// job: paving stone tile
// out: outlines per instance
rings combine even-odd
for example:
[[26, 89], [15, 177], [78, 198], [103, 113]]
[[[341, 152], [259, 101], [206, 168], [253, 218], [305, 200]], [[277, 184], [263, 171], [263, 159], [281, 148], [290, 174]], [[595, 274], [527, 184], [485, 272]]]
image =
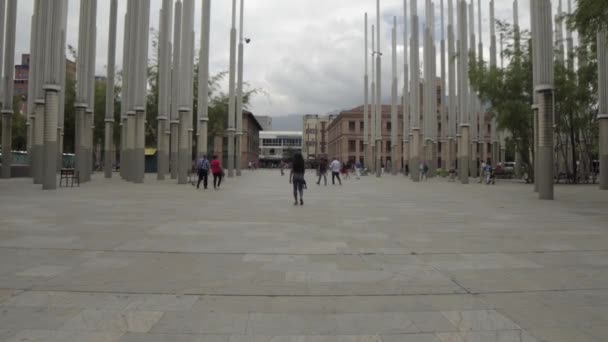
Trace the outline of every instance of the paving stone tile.
[[66, 272], [70, 269], [69, 267], [56, 265], [40, 265], [24, 270], [20, 272], [16, 273], [16, 276], [27, 277], [53, 277]]
[[25, 342], [23, 341], [32, 342], [117, 342], [122, 334], [103, 332], [75, 332], [51, 330], [22, 330], [13, 337], [5, 341], [8, 342]]
[[102, 310], [86, 309], [65, 323], [61, 328], [61, 330], [90, 332], [95, 331], [124, 333], [125, 332], [136, 332], [145, 333], [149, 331], [154, 324], [156, 324], [163, 315], [163, 312], [155, 311], [120, 311]]
[[532, 329], [528, 330], [530, 334], [534, 336], [539, 342], [574, 342], [572, 341], [581, 342], [599, 342], [603, 340], [599, 339], [579, 329], [568, 327], [570, 328], [550, 328]]
[[336, 325], [336, 333], [342, 335], [371, 333], [372, 334], [394, 334], [413, 333], [422, 331], [414, 324], [409, 314], [403, 313], [392, 313], [361, 313], [341, 314], [335, 315]]
[[541, 342], [526, 332], [521, 330], [501, 330], [499, 331], [467, 332], [453, 333], [442, 333], [436, 334], [441, 342]]
[[408, 312], [407, 315], [408, 317], [421, 332], [454, 332], [459, 331], [457, 327], [451, 322], [440, 312]]
[[470, 331], [484, 331], [507, 330], [520, 329], [517, 325], [510, 320], [494, 310], [479, 310], [477, 311], [445, 311], [441, 313], [456, 327], [461, 331], [465, 332]]
[[152, 333], [173, 334], [201, 334], [218, 335], [245, 334], [248, 322], [248, 314], [207, 313], [185, 312], [166, 312], [160, 320], [151, 330]]
[[67, 308], [52, 308], [14, 307], [0, 306], [0, 329], [14, 329], [18, 330], [33, 329], [56, 329], [63, 325], [68, 320], [77, 315], [81, 309]]
[[10, 329], [0, 329], [0, 341], [5, 341], [7, 340], [16, 334], [16, 330]]
[[25, 291], [7, 300], [5, 306], [26, 307], [79, 308], [83, 309], [116, 310], [124, 310], [133, 300], [134, 295], [118, 294], [96, 293], [62, 292], [32, 291]]
[[441, 342], [435, 334], [408, 334], [404, 335], [381, 335], [382, 342]]
[[125, 333], [117, 342], [165, 342], [169, 341], [174, 342], [228, 342], [229, 336], [227, 335], [206, 335], [184, 334], [156, 334], [134, 333]]
[[299, 335], [277, 336], [244, 335], [231, 335], [229, 341], [230, 342], [383, 342], [380, 336], [368, 335]]
[[132, 300], [127, 307], [127, 310], [161, 311], [190, 311], [199, 298], [199, 296], [189, 296], [185, 295], [181, 296], [171, 295], [139, 295], [137, 296], [133, 296]]
[[3, 303], [19, 293], [21, 292], [16, 290], [10, 289], [0, 289], [0, 305], [4, 304]]

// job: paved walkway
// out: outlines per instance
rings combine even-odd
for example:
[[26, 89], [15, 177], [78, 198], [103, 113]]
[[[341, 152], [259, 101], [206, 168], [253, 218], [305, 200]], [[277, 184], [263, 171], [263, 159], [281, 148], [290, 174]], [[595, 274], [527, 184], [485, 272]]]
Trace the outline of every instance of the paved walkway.
[[608, 193], [591, 186], [561, 186], [556, 189], [557, 201], [539, 202], [528, 185], [509, 183], [490, 187], [474, 183], [465, 186], [438, 179], [417, 185], [398, 176], [345, 181], [343, 186], [317, 186], [309, 175], [304, 207], [293, 207], [287, 176], [281, 177], [278, 172], [256, 171], [228, 181], [221, 191], [196, 191], [192, 186], [176, 186], [173, 181], [157, 182], [152, 177], [142, 186], [114, 179], [109, 181], [96, 176], [93, 182], [78, 188], [44, 192], [27, 180], [0, 181], [0, 341], [146, 342], [150, 341], [205, 342], [564, 342], [608, 341]]

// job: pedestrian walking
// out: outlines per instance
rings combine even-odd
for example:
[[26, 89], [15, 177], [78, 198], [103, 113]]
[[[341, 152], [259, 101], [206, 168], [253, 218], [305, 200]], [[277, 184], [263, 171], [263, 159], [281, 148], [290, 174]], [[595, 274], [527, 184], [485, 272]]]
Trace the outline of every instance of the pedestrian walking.
[[298, 193], [299, 195], [299, 204], [304, 206], [303, 195], [303, 191], [306, 185], [304, 176], [305, 172], [305, 163], [303, 157], [301, 153], [296, 153], [293, 159], [292, 166], [289, 178], [289, 181], [293, 186], [294, 205], [298, 205]]
[[281, 176], [284, 176], [284, 173], [285, 163], [286, 162], [282, 161], [280, 163], [280, 170]]
[[320, 184], [322, 177], [324, 181], [324, 185], [327, 186], [327, 176], [328, 166], [328, 162], [326, 158], [322, 158], [319, 163], [318, 169], [317, 174], [318, 172], [318, 178], [317, 185], [321, 185]]
[[361, 173], [362, 165], [360, 161], [358, 161], [355, 163], [356, 179], [360, 179], [361, 175]]
[[213, 175], [213, 182], [214, 188], [215, 190], [219, 189], [222, 181], [224, 172], [220, 161], [217, 156], [213, 156], [213, 159], [210, 166], [211, 166], [211, 171]]
[[480, 170], [480, 176], [479, 183], [482, 183], [483, 181], [486, 177], [486, 165], [487, 165], [485, 161], [483, 162], [482, 162]]
[[330, 165], [330, 167], [332, 171], [332, 185], [335, 185], [335, 179], [337, 178], [340, 185], [342, 185], [340, 177], [341, 165], [340, 161], [336, 158], [335, 157]]
[[347, 164], [346, 163], [342, 163], [342, 167], [341, 172], [345, 180], [348, 179], [349, 179], [349, 168]]
[[420, 176], [422, 181], [426, 181], [428, 176], [428, 171], [429, 169], [427, 164], [425, 163], [421, 163], [420, 166], [420, 172], [421, 176]]
[[205, 190], [208, 188], [208, 175], [210, 167], [210, 163], [205, 155], [199, 160], [198, 167], [198, 178], [197, 189], [200, 189], [201, 180], [203, 182], [203, 186]]

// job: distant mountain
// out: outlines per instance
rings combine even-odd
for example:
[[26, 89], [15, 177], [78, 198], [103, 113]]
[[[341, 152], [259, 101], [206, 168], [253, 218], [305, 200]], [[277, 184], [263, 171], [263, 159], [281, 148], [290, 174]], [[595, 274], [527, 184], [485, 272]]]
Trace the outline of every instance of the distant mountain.
[[272, 117], [272, 131], [302, 131], [303, 127], [302, 128], [303, 122], [303, 116], [298, 114], [291, 114], [293, 115], [281, 116], [276, 116]]

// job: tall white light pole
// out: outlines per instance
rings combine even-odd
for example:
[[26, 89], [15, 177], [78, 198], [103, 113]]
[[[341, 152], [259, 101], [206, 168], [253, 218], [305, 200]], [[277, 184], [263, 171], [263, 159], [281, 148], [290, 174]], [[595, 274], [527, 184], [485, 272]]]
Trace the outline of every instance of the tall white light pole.
[[244, 42], [243, 34], [244, 0], [240, 0], [240, 19], [239, 34], [238, 57], [238, 69], [237, 88], [236, 111], [236, 145], [235, 152], [236, 174], [237, 176], [241, 176], [242, 160], [242, 151], [241, 153], [242, 146], [243, 124], [243, 69], [244, 47], [243, 40]]
[[409, 165], [411, 177], [414, 182], [420, 182], [419, 166], [421, 158], [420, 153], [420, 117], [421, 113], [420, 108], [420, 79], [419, 36], [419, 22], [417, 6], [417, 0], [411, 0], [410, 6], [412, 28], [411, 33], [411, 38], [410, 61], [411, 65], [410, 94], [410, 120], [411, 126], [410, 149], [410, 160]]
[[599, 148], [600, 166], [600, 178], [599, 176], [600, 189], [604, 190], [608, 190], [608, 30], [604, 29], [597, 33], [598, 49], [598, 81], [599, 85], [598, 89], [599, 111], [598, 117], [599, 123], [599, 140], [600, 144]]
[[465, 0], [459, 0], [458, 11], [459, 45], [458, 52], [459, 59], [458, 86], [459, 109], [460, 117], [460, 133], [461, 137], [459, 144], [458, 172], [462, 184], [469, 184], [469, 175], [470, 157], [469, 153], [470, 147], [470, 126], [468, 72], [468, 48], [467, 25], [467, 4]]
[[181, 34], [181, 51], [180, 56], [179, 75], [180, 79], [179, 84], [180, 88], [178, 114], [179, 112], [178, 147], [178, 184], [186, 184], [188, 173], [191, 163], [191, 154], [189, 153], [191, 144], [192, 108], [192, 85], [193, 46], [194, 4], [193, 0], [184, 0], [183, 4]]
[[409, 103], [409, 77], [408, 48], [409, 44], [408, 35], [408, 23], [407, 0], [404, 0], [403, 5], [404, 14], [403, 18], [404, 22], [404, 33], [403, 37], [404, 57], [404, 80], [402, 96], [402, 109], [403, 131], [403, 144], [402, 149], [403, 167], [404, 175], [407, 175], [406, 168], [409, 169], [410, 149], [410, 136], [411, 134], [409, 112], [410, 112]]
[[163, 0], [160, 16], [159, 47], [159, 95], [157, 125], [157, 180], [164, 180], [169, 167], [170, 132], [169, 124], [170, 120], [170, 92], [170, 78], [171, 60], [170, 41], [172, 18], [173, 0]]
[[375, 172], [376, 168], [376, 163], [375, 159], [376, 153], [376, 136], [377, 132], [376, 127], [377, 122], [376, 118], [377, 114], [376, 97], [376, 81], [375, 44], [375, 25], [371, 25], [371, 42], [372, 46], [371, 61], [371, 108], [370, 131], [369, 133], [370, 137], [370, 149], [370, 160], [369, 164], [371, 172]]
[[537, 70], [537, 79], [534, 85], [534, 90], [537, 96], [538, 102], [538, 163], [537, 180], [540, 200], [552, 200], [554, 196], [553, 185], [554, 187], [553, 162], [554, 157], [553, 150], [554, 137], [553, 114], [554, 65], [552, 17], [551, 4], [551, 0], [539, 0], [531, 2], [532, 20], [538, 23], [533, 26], [535, 38], [533, 49], [537, 51], [537, 57], [535, 61]]
[[454, 23], [454, 17], [453, 0], [448, 0], [448, 24], [447, 28], [448, 38], [448, 76], [449, 80], [448, 87], [449, 94], [448, 101], [448, 114], [447, 121], [448, 147], [447, 145], [448, 154], [446, 168], [449, 169], [455, 169], [456, 163], [456, 147], [457, 117], [456, 113], [457, 109], [456, 84], [456, 64], [455, 46]]
[[[43, 189], [50, 190], [57, 188], [57, 179], [56, 175], [57, 165], [58, 137], [58, 123], [60, 103], [61, 79], [66, 76], [61, 74], [62, 67], [62, 63], [65, 58], [65, 41], [62, 40], [62, 34], [66, 25], [67, 0], [59, 0], [47, 3], [46, 5], [52, 20], [47, 21], [45, 30], [46, 34], [47, 54], [45, 57], [49, 59], [48, 69], [44, 73], [45, 106], [44, 115], [44, 149], [43, 147], [44, 162]], [[14, 27], [17, 5], [17, 0], [9, 0], [9, 16], [8, 25]], [[9, 30], [7, 37], [8, 44], [14, 44], [14, 30], [12, 37]], [[10, 51], [15, 47], [9, 47], [6, 52]]]
[[113, 138], [114, 116], [114, 88], [116, 44], [117, 8], [117, 0], [111, 0], [110, 9], [110, 17], [108, 56], [106, 88], [105, 119], [105, 136], [104, 149], [105, 153], [104, 160], [104, 172], [105, 178], [112, 178], [113, 150]]
[[[572, 31], [569, 27], [570, 26], [566, 25], [566, 53], [568, 62], [568, 69], [573, 71], [574, 67], [574, 51]], [[567, 10], [569, 15], [573, 13], [572, 10], [572, 0], [568, 0], [567, 5]]]
[[[480, 154], [480, 158], [482, 162], [487, 161], [487, 148], [485, 132], [486, 132], [485, 113], [485, 108], [479, 95], [477, 99], [478, 104], [479, 120], [479, 127], [478, 131]], [[483, 66], [484, 61], [483, 52], [483, 46], [482, 23], [482, 13], [481, 0], [478, 0], [478, 33], [479, 37], [478, 52], [478, 58], [480, 67]], [[480, 172], [480, 181], [483, 177], [482, 172]]]
[[382, 119], [383, 115], [382, 110], [382, 99], [381, 84], [382, 80], [381, 55], [382, 57], [380, 42], [380, 15], [381, 17], [380, 8], [380, 0], [377, 0], [377, 26], [376, 35], [377, 33], [376, 42], [377, 46], [376, 57], [376, 76], [377, 80], [376, 85], [377, 112], [376, 117], [376, 131], [377, 129], [376, 138], [376, 176], [381, 178], [382, 172]]
[[395, 15], [393, 19], [392, 38], [392, 68], [391, 111], [391, 128], [390, 132], [391, 136], [391, 170], [393, 175], [397, 174], [399, 165], [398, 161], [399, 157], [398, 148], [399, 144], [398, 139], [398, 131], [399, 127], [398, 112], [397, 105], [398, 107], [398, 90], [397, 67], [397, 19]]
[[171, 108], [170, 131], [170, 163], [171, 179], [177, 179], [179, 171], [179, 158], [178, 154], [179, 146], [179, 122], [180, 90], [180, 71], [182, 35], [181, 33], [182, 19], [182, 2], [178, 0], [175, 4], [174, 17], [173, 46], [173, 61], [171, 75]]
[[[496, 34], [495, 11], [494, 0], [491, 0], [490, 3], [490, 64], [490, 70], [496, 70], [497, 64], [497, 47]], [[496, 116], [495, 112], [492, 116], [491, 127], [491, 134], [492, 152], [491, 157], [493, 165], [496, 166], [499, 161], [500, 147], [498, 138], [497, 133], [497, 123]]]
[[236, 47], [236, 4], [236, 0], [232, 0], [232, 24], [230, 32], [230, 44], [229, 77], [229, 91], [228, 126], [227, 132], [228, 138], [228, 153], [227, 170], [228, 168], [227, 177], [234, 177], [235, 147], [235, 128], [236, 108], [235, 87]]
[[447, 120], [447, 111], [448, 107], [446, 102], [447, 98], [446, 95], [447, 91], [446, 86], [446, 60], [445, 56], [446, 50], [445, 31], [444, 8], [444, 1], [442, 0], [440, 2], [441, 9], [440, 7], [441, 34], [440, 51], [441, 55], [440, 60], [441, 65], [440, 68], [441, 75], [440, 112], [440, 120], [441, 128], [439, 141], [440, 141], [442, 148], [442, 165], [438, 166], [443, 169], [447, 169], [449, 164], [447, 162], [448, 158], [446, 158], [449, 153], [449, 147], [447, 141], [447, 130], [449, 124]]
[[[60, 77], [59, 106], [58, 118], [57, 137], [58, 141], [57, 162], [57, 172], [63, 167], [64, 137], [65, 115], [66, 82], [66, 77]], [[61, 75], [66, 75], [66, 61], [65, 48], [67, 40], [67, 23], [68, 1], [65, 1], [61, 21], [62, 26], [61, 29], [60, 46], [65, 47], [61, 52], [60, 68], [59, 73]]]
[[[3, 92], [2, 109], [2, 134], [3, 162], [0, 174], [2, 178], [11, 178], [12, 152], [12, 125], [13, 115], [14, 71], [14, 56], [16, 28], [17, 0], [8, 0], [6, 15], [6, 47], [3, 49], [6, 54], [3, 66], [0, 62], [0, 67], [4, 67], [2, 87]], [[53, 168], [52, 172], [54, 176], [57, 168], [53, 162]], [[55, 120], [54, 134], [56, 135], [57, 125]], [[0, 32], [4, 33], [4, 27], [1, 27]], [[56, 159], [56, 151], [52, 158]], [[5, 6], [3, 0], [0, 5]]]
[[[477, 165], [478, 157], [478, 152], [477, 154], [479, 139], [478, 133], [479, 115], [477, 93], [470, 87], [469, 112], [471, 116], [471, 143], [470, 148], [471, 152], [470, 167], [470, 172], [472, 177], [477, 177], [479, 172]], [[475, 5], [473, 0], [469, 6], [469, 30], [470, 40], [469, 51], [474, 63], [477, 55], [475, 27]], [[466, 79], [469, 80], [468, 74]]]
[[364, 83], [364, 116], [363, 120], [364, 124], [363, 138], [364, 148], [364, 164], [367, 168], [369, 161], [369, 133], [370, 129], [369, 124], [370, 123], [369, 116], [369, 87], [368, 64], [368, 16], [367, 11], [364, 16]]
[[199, 123], [197, 149], [199, 158], [208, 153], [208, 130], [209, 86], [209, 58], [210, 36], [210, 22], [211, 0], [203, 0], [202, 9], [201, 36], [201, 43], [199, 59], [199, 75], [198, 98], [198, 113]]

